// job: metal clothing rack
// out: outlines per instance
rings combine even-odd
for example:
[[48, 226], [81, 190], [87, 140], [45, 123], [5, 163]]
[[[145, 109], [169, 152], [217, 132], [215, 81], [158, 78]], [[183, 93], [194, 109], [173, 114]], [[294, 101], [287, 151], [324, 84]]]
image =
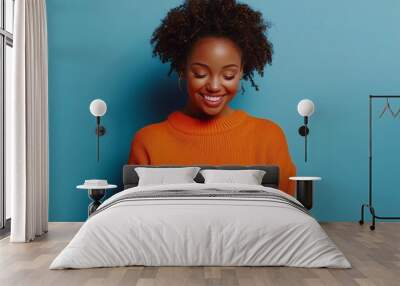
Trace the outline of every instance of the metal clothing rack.
[[372, 224], [370, 227], [371, 231], [375, 229], [375, 219], [386, 220], [400, 220], [400, 217], [391, 217], [379, 216], [377, 215], [373, 206], [372, 193], [372, 180], [373, 176], [372, 167], [372, 133], [373, 129], [372, 122], [372, 107], [374, 99], [384, 99], [388, 100], [390, 98], [400, 98], [400, 95], [370, 95], [369, 98], [369, 197], [368, 204], [363, 204], [361, 207], [361, 220], [358, 222], [362, 225], [364, 222], [364, 211], [365, 207], [369, 208], [370, 212], [372, 216]]

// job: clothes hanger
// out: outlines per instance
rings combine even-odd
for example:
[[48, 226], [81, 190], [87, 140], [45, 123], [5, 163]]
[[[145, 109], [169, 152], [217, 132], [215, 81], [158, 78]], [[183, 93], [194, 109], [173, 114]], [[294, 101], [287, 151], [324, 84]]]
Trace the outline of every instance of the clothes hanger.
[[394, 112], [394, 117], [397, 118], [397, 117], [400, 113], [400, 107], [399, 109], [395, 114]]
[[396, 118], [399, 113], [400, 113], [400, 108], [395, 114], [393, 111], [390, 105], [389, 100], [390, 99], [386, 98], [386, 103], [383, 110], [380, 115], [379, 118], [381, 118], [388, 109], [392, 116], [392, 117]]

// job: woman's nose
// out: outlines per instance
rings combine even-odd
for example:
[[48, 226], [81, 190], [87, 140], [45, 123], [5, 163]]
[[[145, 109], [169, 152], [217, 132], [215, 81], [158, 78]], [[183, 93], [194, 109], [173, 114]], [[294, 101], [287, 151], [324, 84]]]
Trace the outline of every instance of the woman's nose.
[[218, 92], [220, 90], [221, 86], [221, 84], [218, 78], [216, 77], [212, 77], [208, 82], [206, 86], [207, 90], [211, 92]]

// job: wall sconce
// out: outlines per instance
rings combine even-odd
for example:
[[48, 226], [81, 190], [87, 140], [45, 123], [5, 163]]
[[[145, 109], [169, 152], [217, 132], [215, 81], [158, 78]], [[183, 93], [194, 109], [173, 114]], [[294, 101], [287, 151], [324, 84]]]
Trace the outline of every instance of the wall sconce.
[[107, 110], [107, 106], [105, 102], [103, 100], [99, 99], [95, 99], [90, 103], [90, 107], [89, 108], [92, 115], [96, 117], [96, 127], [95, 131], [97, 138], [97, 161], [99, 161], [99, 137], [104, 135], [106, 131], [104, 127], [100, 125], [100, 118], [105, 114]]
[[309, 133], [308, 123], [308, 119], [314, 112], [314, 104], [311, 100], [307, 99], [302, 99], [298, 104], [297, 109], [299, 114], [304, 117], [304, 125], [301, 126], [298, 130], [299, 134], [305, 138], [305, 162], [307, 162], [307, 136]]

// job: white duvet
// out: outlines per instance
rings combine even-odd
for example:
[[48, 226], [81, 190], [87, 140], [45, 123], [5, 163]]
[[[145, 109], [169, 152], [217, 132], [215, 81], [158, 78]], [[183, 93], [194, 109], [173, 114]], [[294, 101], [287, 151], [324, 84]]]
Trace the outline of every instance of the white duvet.
[[119, 198], [134, 192], [173, 190], [202, 190], [211, 188], [223, 191], [241, 190], [245, 189], [269, 191], [298, 202], [293, 198], [276, 189], [260, 186], [232, 184], [194, 184], [187, 184], [140, 186], [124, 190], [105, 201], [98, 209], [104, 209], [87, 220], [72, 240], [50, 265], [50, 269], [103, 267], [135, 265], [156, 266], [278, 266], [351, 268], [350, 264], [313, 217], [290, 205], [261, 199], [231, 198], [157, 198], [134, 201], [124, 201], [113, 204]]

